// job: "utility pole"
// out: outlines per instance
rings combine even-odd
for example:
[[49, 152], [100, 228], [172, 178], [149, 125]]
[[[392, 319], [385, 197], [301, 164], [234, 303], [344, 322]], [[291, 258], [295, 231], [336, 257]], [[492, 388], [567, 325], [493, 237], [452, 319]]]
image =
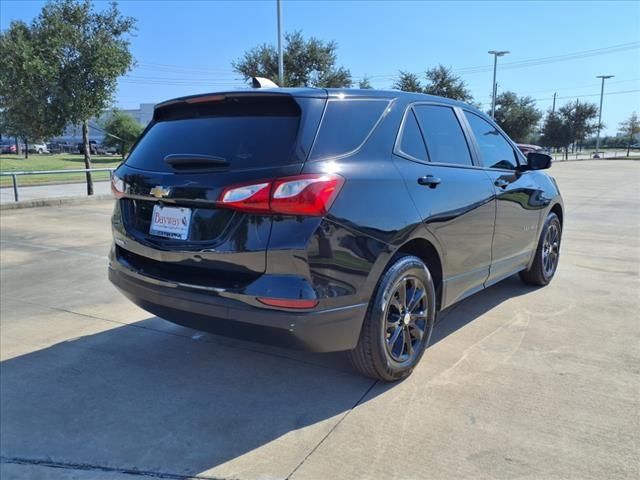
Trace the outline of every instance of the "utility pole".
[[284, 76], [283, 53], [282, 39], [281, 18], [281, 0], [276, 0], [277, 4], [277, 24], [278, 46], [278, 83], [280, 87], [284, 87]]
[[497, 88], [496, 78], [497, 68], [497, 58], [505, 55], [511, 53], [508, 51], [492, 51], [494, 50], [488, 52], [489, 54], [494, 55], [493, 81], [492, 86], [493, 93], [492, 98], [491, 117], [495, 119], [495, 108]]
[[597, 133], [596, 150], [594, 158], [600, 158], [599, 152], [600, 144], [600, 137], [601, 123], [603, 102], [604, 86], [605, 80], [614, 77], [614, 75], [600, 75], [595, 78], [602, 78], [601, 89], [600, 102], [598, 123], [597, 128]]
[[554, 92], [553, 99], [552, 110], [552, 114], [556, 113], [555, 112], [556, 98], [556, 94], [558, 93]]

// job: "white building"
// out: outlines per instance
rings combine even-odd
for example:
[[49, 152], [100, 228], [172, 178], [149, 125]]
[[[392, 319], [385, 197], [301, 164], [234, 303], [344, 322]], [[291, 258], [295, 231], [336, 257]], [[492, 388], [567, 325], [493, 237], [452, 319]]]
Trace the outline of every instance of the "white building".
[[[94, 140], [101, 144], [105, 135], [102, 126], [113, 112], [113, 109], [109, 109], [102, 114], [99, 118], [94, 117], [89, 120], [89, 132], [90, 140]], [[141, 125], [146, 126], [152, 119], [155, 104], [151, 103], [140, 104], [139, 109], [117, 109], [120, 111], [128, 114], [135, 118]], [[65, 129], [62, 135], [53, 138], [51, 141], [67, 144], [74, 144], [82, 142], [82, 125], [68, 125]]]

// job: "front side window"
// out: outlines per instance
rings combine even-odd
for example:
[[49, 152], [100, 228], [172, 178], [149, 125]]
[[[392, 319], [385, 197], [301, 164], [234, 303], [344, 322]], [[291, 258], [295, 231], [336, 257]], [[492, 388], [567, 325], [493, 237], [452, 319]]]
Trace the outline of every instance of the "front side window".
[[454, 112], [450, 107], [431, 105], [419, 105], [414, 107], [423, 131], [430, 161], [436, 163], [472, 166], [472, 158], [462, 129]]
[[516, 154], [511, 146], [498, 130], [484, 119], [470, 112], [464, 112], [468, 120], [478, 145], [483, 163], [485, 167], [511, 170], [515, 170], [517, 166]]

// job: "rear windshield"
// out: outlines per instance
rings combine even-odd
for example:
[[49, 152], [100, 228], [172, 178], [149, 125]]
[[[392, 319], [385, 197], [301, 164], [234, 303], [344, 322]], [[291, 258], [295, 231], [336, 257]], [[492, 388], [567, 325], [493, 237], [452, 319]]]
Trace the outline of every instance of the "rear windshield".
[[173, 171], [172, 167], [164, 161], [168, 155], [200, 155], [217, 157], [226, 161], [231, 169], [241, 169], [272, 166], [289, 162], [294, 148], [300, 121], [300, 110], [293, 99], [281, 101], [263, 101], [259, 100], [225, 101], [218, 104], [182, 105], [157, 112], [155, 122], [138, 143], [126, 161], [127, 165], [136, 168], [155, 171]]

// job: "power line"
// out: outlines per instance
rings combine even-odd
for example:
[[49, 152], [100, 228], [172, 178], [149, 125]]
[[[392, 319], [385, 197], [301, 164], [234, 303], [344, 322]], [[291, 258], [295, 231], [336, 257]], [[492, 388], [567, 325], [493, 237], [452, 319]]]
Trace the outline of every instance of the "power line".
[[[542, 57], [511, 62], [506, 62], [501, 64], [501, 70], [506, 69], [524, 68], [558, 62], [616, 53], [632, 50], [640, 48], [640, 41], [631, 42], [594, 49], [552, 56]], [[492, 65], [486, 64], [470, 67], [453, 68], [453, 72], [463, 75], [489, 72], [493, 68]], [[368, 75], [368, 78], [372, 79], [376, 78], [381, 80], [388, 79], [396, 79], [397, 73], [393, 74], [382, 74]], [[361, 78], [359, 75], [352, 78], [357, 79]]]
[[[637, 41], [611, 46], [571, 53], [530, 59], [510, 62], [501, 63], [501, 69], [509, 69], [522, 68], [577, 59], [587, 58], [595, 56], [611, 54], [640, 48], [640, 42]], [[458, 73], [464, 73], [469, 74], [490, 71], [492, 67], [491, 65], [481, 65], [483, 66], [470, 67], [455, 69], [454, 71]]]

